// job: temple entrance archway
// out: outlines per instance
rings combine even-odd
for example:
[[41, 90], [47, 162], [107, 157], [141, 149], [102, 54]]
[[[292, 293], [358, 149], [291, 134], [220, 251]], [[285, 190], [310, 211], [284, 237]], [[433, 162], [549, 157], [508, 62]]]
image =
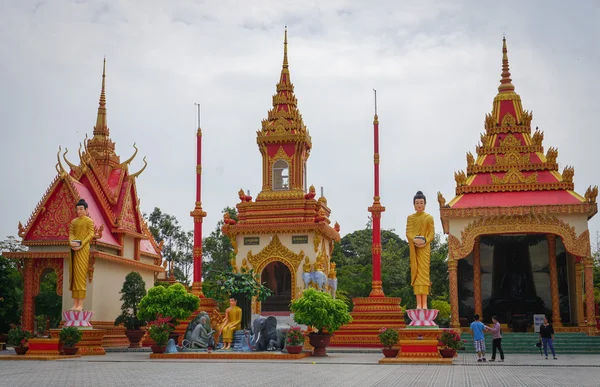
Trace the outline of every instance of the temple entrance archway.
[[292, 296], [292, 276], [288, 267], [282, 262], [278, 261], [274, 261], [265, 266], [261, 273], [261, 283], [273, 291], [273, 295], [269, 297], [261, 303], [261, 312], [289, 312], [289, 306]]

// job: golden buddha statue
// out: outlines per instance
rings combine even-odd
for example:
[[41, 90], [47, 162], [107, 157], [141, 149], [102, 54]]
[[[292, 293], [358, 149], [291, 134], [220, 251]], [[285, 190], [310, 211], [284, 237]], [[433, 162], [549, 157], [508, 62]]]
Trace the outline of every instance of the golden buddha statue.
[[330, 269], [328, 274], [328, 278], [331, 279], [336, 279], [336, 264], [335, 262], [331, 262], [330, 265]]
[[69, 226], [69, 241], [71, 249], [70, 276], [70, 288], [74, 301], [74, 305], [70, 310], [83, 311], [83, 303], [86, 296], [86, 290], [89, 261], [90, 243], [95, 235], [94, 225], [93, 221], [88, 215], [88, 205], [84, 199], [80, 199], [76, 205], [77, 218], [72, 221]]
[[435, 239], [434, 221], [432, 216], [424, 212], [426, 204], [426, 196], [419, 190], [413, 198], [414, 207], [416, 212], [407, 218], [406, 235], [409, 246], [410, 252], [411, 282], [417, 301], [417, 309], [427, 309], [427, 297], [429, 294], [431, 284], [430, 279], [430, 243]]
[[232, 269], [232, 273], [234, 273], [234, 274], [238, 272], [236, 264], [236, 260], [237, 259], [233, 258], [230, 261], [230, 262]]
[[235, 331], [241, 329], [242, 312], [241, 308], [237, 306], [237, 300], [234, 298], [229, 298], [230, 306], [225, 313], [225, 318], [219, 327], [219, 333], [218, 337], [222, 335], [224, 346], [222, 349], [226, 350], [231, 348], [233, 337]]

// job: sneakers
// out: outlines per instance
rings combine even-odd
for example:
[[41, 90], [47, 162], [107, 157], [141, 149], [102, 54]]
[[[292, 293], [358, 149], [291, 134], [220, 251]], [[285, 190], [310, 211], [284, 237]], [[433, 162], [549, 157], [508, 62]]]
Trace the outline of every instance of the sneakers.
[[548, 357], [546, 355], [545, 359], [548, 360]]
[[487, 361], [485, 357], [483, 357], [482, 360], [484, 362], [486, 362]]
[[482, 362], [483, 360], [482, 359], [478, 359], [477, 362]]
[[499, 360], [499, 362], [504, 362], [504, 359], [500, 359], [502, 360]]
[[495, 359], [493, 358], [488, 361], [490, 362], [495, 362]]
[[557, 358], [558, 357], [554, 356], [554, 360], [557, 360]]

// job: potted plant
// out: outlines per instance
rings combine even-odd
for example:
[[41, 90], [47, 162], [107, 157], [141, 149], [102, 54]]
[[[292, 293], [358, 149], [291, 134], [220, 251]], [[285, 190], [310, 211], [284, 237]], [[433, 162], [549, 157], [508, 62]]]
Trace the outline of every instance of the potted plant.
[[443, 331], [439, 341], [441, 347], [439, 351], [443, 358], [453, 358], [456, 354], [457, 349], [459, 349], [461, 345], [461, 338], [459, 333], [451, 329], [447, 329]]
[[145, 284], [140, 274], [136, 272], [131, 272], [126, 277], [120, 292], [121, 296], [120, 300], [122, 301], [121, 310], [121, 314], [115, 319], [114, 326], [123, 325], [126, 329], [125, 333], [130, 343], [129, 348], [141, 348], [140, 342], [146, 331], [141, 329], [147, 322], [138, 318], [138, 305], [144, 296], [146, 295]]
[[299, 354], [302, 350], [304, 345], [305, 339], [304, 334], [299, 326], [293, 326], [288, 330], [286, 331], [285, 342], [285, 348], [289, 354]]
[[394, 328], [382, 328], [378, 335], [380, 341], [384, 348], [383, 347], [382, 351], [385, 357], [395, 357], [398, 355], [399, 349], [393, 349], [392, 347], [397, 344], [399, 336], [398, 330]]
[[214, 285], [208, 287], [212, 290], [208, 292], [217, 300], [221, 302], [230, 298], [235, 298], [238, 306], [242, 309], [242, 314], [241, 329], [246, 330], [250, 330], [251, 318], [251, 303], [253, 296], [260, 302], [264, 301], [274, 293], [260, 282], [260, 275], [254, 273], [253, 268], [246, 272], [237, 273], [229, 272], [220, 272], [214, 281]]
[[64, 327], [60, 332], [59, 336], [63, 347], [62, 349], [65, 355], [74, 355], [78, 353], [79, 348], [74, 346], [79, 343], [82, 337], [82, 332], [78, 328], [74, 327]]
[[169, 337], [171, 333], [175, 328], [175, 326], [172, 322], [172, 318], [168, 316], [163, 317], [160, 313], [155, 320], [148, 322], [148, 331], [150, 338], [157, 344], [151, 346], [153, 353], [164, 353]]
[[12, 345], [17, 355], [23, 355], [28, 351], [27, 344], [28, 339], [32, 337], [32, 333], [30, 331], [22, 329], [22, 326], [18, 326], [11, 324], [10, 326], [11, 328], [8, 333], [8, 344]]
[[[148, 292], [141, 300], [138, 306], [138, 310], [137, 317], [141, 320], [150, 321], [157, 320], [158, 316], [169, 316], [171, 319], [171, 323], [175, 328], [179, 321], [189, 318], [193, 312], [197, 310], [200, 302], [198, 297], [192, 294], [188, 293], [184, 286], [178, 283], [176, 283], [168, 287], [162, 286], [155, 286], [147, 291]], [[177, 334], [173, 332], [172, 338], [177, 341]]]
[[310, 344], [314, 347], [313, 356], [326, 356], [326, 348], [329, 344], [332, 334], [342, 326], [352, 321], [352, 318], [348, 311], [348, 306], [343, 301], [332, 298], [330, 294], [311, 288], [304, 291], [301, 297], [294, 300], [290, 303], [290, 308], [294, 315], [294, 319], [297, 323], [306, 325], [310, 327], [314, 327], [317, 331], [309, 334], [309, 338]]

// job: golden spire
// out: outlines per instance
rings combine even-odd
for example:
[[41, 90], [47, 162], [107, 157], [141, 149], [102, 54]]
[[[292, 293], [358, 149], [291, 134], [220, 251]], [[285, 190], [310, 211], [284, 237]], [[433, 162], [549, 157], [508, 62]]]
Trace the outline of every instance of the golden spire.
[[287, 47], [287, 43], [288, 45], [287, 38], [287, 26], [285, 26], [284, 39], [284, 53], [283, 64], [283, 68], [288, 68], [288, 64]]
[[512, 83], [511, 75], [509, 69], [509, 65], [507, 53], [506, 39], [503, 36], [503, 46], [502, 50], [503, 54], [502, 63], [502, 72], [501, 74], [502, 78], [500, 82], [500, 86], [498, 88], [498, 93], [513, 93], [515, 89], [514, 85]]
[[101, 136], [109, 136], [109, 130], [107, 125], [106, 108], [105, 83], [106, 71], [106, 58], [104, 58], [103, 67], [102, 82], [101, 93], [99, 103], [96, 126], [94, 128], [94, 136], [100, 135]]

